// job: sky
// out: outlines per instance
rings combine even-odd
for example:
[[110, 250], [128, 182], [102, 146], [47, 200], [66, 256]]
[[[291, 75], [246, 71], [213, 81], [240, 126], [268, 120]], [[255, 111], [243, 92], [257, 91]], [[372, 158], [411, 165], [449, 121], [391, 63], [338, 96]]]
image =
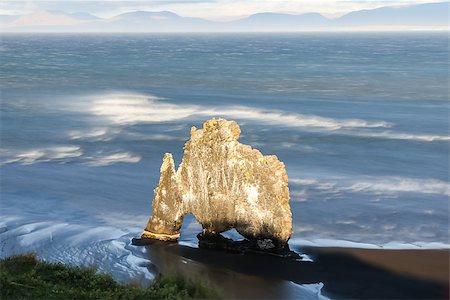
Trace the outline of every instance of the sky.
[[69, 13], [78, 12], [87, 12], [100, 17], [110, 17], [126, 12], [139, 10], [150, 11], [171, 11], [182, 16], [193, 17], [199, 17], [211, 20], [230, 20], [260, 12], [275, 12], [297, 14], [312, 12], [318, 12], [328, 17], [338, 17], [348, 12], [363, 9], [371, 9], [384, 6], [403, 6], [423, 3], [440, 2], [444, 0], [436, 1], [430, 0], [426, 1], [414, 0], [320, 0], [175, 0], [117, 1], [113, 0], [101, 1], [95, 1], [81, 0], [77, 1], [67, 0], [41, 1], [6, 1], [0, 0], [0, 15], [15, 15], [28, 13], [39, 10], [57, 10]]

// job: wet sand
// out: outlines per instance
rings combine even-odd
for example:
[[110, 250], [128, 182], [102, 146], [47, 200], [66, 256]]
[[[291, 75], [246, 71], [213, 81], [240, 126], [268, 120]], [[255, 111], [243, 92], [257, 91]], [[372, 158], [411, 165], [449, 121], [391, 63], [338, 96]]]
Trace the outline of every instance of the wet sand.
[[243, 254], [227, 253], [222, 251], [193, 248], [173, 243], [169, 244], [156, 241], [146, 246], [148, 258], [152, 261], [152, 267], [166, 275], [180, 274], [193, 278], [198, 278], [222, 291], [225, 298], [256, 299], [288, 299], [309, 298], [313, 295], [342, 299], [449, 299], [449, 250], [391, 250], [367, 249], [311, 247], [292, 250], [308, 255], [313, 261], [305, 261], [282, 258], [269, 255], [249, 253]]
[[448, 283], [449, 279], [449, 250], [392, 250], [388, 249], [384, 250], [374, 249], [335, 248], [334, 248], [306, 248], [305, 251], [324, 255], [334, 253], [340, 253], [345, 255], [349, 255], [366, 263], [371, 264], [390, 271], [432, 281], [440, 282], [444, 284]]

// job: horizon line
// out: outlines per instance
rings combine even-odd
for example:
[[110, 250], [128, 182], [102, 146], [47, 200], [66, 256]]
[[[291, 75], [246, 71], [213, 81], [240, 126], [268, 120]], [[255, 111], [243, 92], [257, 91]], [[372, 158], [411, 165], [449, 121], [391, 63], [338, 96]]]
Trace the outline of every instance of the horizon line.
[[371, 30], [357, 29], [351, 30], [345, 29], [339, 30], [307, 30], [285, 31], [22, 31], [2, 31], [0, 28], [0, 34], [28, 34], [32, 33], [43, 34], [213, 34], [211, 33], [218, 34], [284, 34], [307, 33], [422, 33], [438, 33], [450, 32], [450, 28], [446, 27], [447, 28], [429, 29], [425, 28], [421, 29], [403, 29], [381, 30], [377, 29]]

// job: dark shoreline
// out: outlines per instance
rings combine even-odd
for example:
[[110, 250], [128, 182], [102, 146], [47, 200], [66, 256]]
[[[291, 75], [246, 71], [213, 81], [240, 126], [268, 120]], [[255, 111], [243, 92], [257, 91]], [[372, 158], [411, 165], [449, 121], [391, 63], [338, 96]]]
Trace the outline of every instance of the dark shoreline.
[[194, 278], [200, 277], [214, 287], [222, 290], [227, 297], [239, 298], [291, 299], [299, 297], [295, 292], [295, 287], [289, 285], [290, 281], [297, 284], [312, 284], [323, 283], [321, 294], [336, 299], [449, 299], [449, 250], [396, 250], [316, 247], [306, 247], [294, 250], [314, 258], [312, 262], [253, 253], [239, 254], [215, 250], [193, 248], [177, 244], [154, 241], [147, 248], [148, 257], [152, 263], [163, 275], [180, 274]]

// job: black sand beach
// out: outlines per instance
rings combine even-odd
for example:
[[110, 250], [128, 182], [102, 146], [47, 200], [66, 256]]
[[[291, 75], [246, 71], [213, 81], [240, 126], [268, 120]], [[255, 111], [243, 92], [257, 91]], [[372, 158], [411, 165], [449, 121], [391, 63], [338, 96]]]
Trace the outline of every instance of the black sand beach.
[[226, 253], [222, 251], [193, 248], [173, 243], [169, 244], [155, 241], [146, 246], [148, 255], [157, 270], [163, 274], [180, 274], [194, 278], [200, 278], [223, 292], [225, 298], [282, 299], [295, 299], [307, 297], [297, 285], [318, 284], [323, 283], [321, 295], [335, 299], [448, 299], [449, 291], [448, 281], [449, 277], [449, 250], [396, 250], [306, 247], [295, 251], [308, 255], [313, 261], [304, 261], [289, 259], [268, 255], [247, 253], [243, 254]]

